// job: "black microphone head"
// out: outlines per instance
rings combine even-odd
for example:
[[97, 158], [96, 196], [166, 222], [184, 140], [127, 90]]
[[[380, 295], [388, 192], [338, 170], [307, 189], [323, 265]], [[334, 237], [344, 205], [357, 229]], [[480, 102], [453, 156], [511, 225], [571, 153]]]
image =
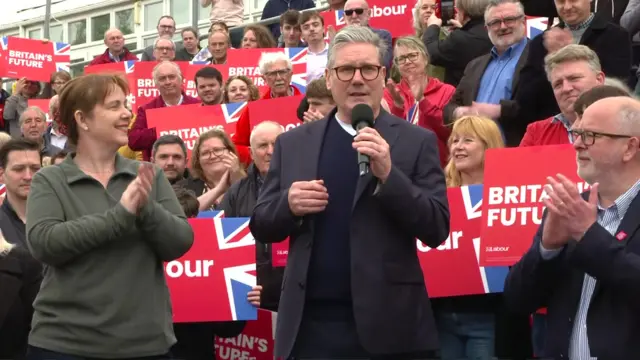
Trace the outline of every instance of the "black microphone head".
[[373, 109], [367, 104], [360, 103], [356, 105], [352, 110], [351, 117], [353, 129], [359, 130], [365, 127], [374, 127], [374, 118]]

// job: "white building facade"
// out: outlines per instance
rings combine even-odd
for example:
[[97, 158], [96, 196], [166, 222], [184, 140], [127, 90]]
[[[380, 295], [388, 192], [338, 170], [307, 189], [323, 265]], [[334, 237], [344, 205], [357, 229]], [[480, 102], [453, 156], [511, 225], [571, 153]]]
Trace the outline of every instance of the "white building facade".
[[[193, 6], [196, 6], [198, 28], [201, 34], [206, 33], [209, 26], [209, 8], [202, 8], [196, 0], [93, 0], [52, 0], [49, 40], [70, 43], [72, 47], [71, 63], [87, 61], [104, 52], [104, 32], [111, 27], [117, 27], [124, 33], [127, 48], [132, 51], [153, 44], [157, 33], [156, 27], [158, 19], [163, 15], [172, 15], [176, 21], [177, 30], [174, 40], [180, 40], [180, 30], [193, 24]], [[45, 8], [45, 0], [1, 0], [5, 1], [17, 1], [21, 3], [13, 6], [14, 10], [0, 15], [0, 36], [16, 36], [37, 39], [43, 38], [43, 31]], [[244, 0], [245, 10], [245, 23], [251, 23], [260, 20], [263, 8], [267, 0]], [[318, 5], [325, 4], [325, 0], [317, 1]]]

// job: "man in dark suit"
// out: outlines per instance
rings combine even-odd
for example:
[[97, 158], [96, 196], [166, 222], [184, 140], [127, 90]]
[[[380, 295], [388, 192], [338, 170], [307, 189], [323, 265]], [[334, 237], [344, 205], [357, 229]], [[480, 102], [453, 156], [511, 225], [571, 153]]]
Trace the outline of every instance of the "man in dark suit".
[[518, 146], [526, 130], [527, 123], [522, 122], [517, 118], [518, 105], [514, 99], [521, 87], [519, 79], [520, 72], [526, 61], [528, 52], [528, 40], [526, 36], [526, 29], [524, 9], [518, 0], [494, 0], [489, 4], [485, 13], [485, 24], [488, 29], [489, 38], [494, 45], [489, 54], [474, 59], [467, 66], [454, 95], [444, 110], [443, 115], [445, 123], [451, 123], [464, 115], [481, 115], [496, 120], [502, 131], [506, 141], [507, 146]]
[[[336, 35], [329, 48], [326, 79], [337, 106], [326, 118], [305, 124], [278, 137], [268, 173], [250, 223], [251, 230], [257, 240], [264, 243], [279, 242], [290, 236], [290, 248], [283, 283], [277, 322], [275, 356], [300, 359], [331, 358], [415, 359], [439, 345], [428, 295], [416, 252], [416, 238], [431, 247], [436, 247], [448, 238], [449, 214], [443, 173], [440, 167], [435, 135], [381, 110], [385, 73], [383, 61], [386, 49], [378, 36], [366, 26], [347, 26]], [[356, 104], [368, 104], [373, 110], [375, 125], [361, 130], [357, 135], [351, 124], [351, 112]], [[359, 175], [357, 152], [370, 156], [370, 171], [363, 176]]]
[[573, 145], [577, 153], [578, 175], [592, 186], [591, 191], [581, 195], [574, 184], [562, 175], [548, 179], [547, 191], [549, 198], [543, 200], [547, 210], [530, 249], [510, 271], [505, 284], [504, 295], [508, 305], [515, 310], [530, 313], [541, 307], [548, 307], [546, 344], [543, 358], [616, 360], [637, 358], [640, 353], [640, 264], [640, 195], [640, 101], [627, 97], [614, 97], [600, 100], [589, 106], [572, 131]]

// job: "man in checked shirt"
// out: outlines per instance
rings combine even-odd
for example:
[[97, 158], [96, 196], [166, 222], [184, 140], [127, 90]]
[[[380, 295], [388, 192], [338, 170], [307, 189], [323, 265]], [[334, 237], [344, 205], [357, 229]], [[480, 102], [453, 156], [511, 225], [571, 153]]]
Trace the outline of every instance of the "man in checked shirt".
[[548, 307], [546, 346], [542, 358], [581, 360], [618, 360], [637, 359], [640, 355], [640, 231], [640, 158], [640, 101], [627, 97], [612, 97], [597, 101], [586, 109], [580, 122], [571, 131], [577, 156], [578, 174], [592, 186], [591, 191], [579, 195], [575, 184], [560, 174], [548, 178], [545, 216], [530, 249], [511, 270], [506, 280], [504, 292], [506, 303], [515, 310], [530, 313], [541, 307]]

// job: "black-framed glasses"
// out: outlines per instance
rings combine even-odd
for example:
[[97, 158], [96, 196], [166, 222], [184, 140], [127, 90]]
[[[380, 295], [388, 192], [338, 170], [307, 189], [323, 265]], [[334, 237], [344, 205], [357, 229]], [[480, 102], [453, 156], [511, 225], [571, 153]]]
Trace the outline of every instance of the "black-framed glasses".
[[517, 16], [511, 16], [493, 20], [487, 23], [486, 24], [487, 27], [492, 29], [495, 30], [499, 29], [504, 22], [505, 27], [510, 27], [515, 25], [517, 21], [518, 21], [524, 18], [524, 15], [519, 15]]
[[407, 62], [407, 60], [413, 63], [414, 62], [419, 58], [420, 53], [418, 52], [414, 52], [396, 57], [394, 60], [396, 64], [401, 65]]
[[269, 78], [276, 79], [279, 77], [284, 78], [289, 74], [290, 70], [291, 69], [279, 69], [281, 70], [276, 70], [267, 72], [266, 71], [265, 76]]
[[362, 8], [358, 8], [354, 9], [344, 10], [344, 14], [347, 16], [352, 16], [354, 12], [358, 15], [362, 15], [363, 14], [365, 10]]
[[219, 148], [215, 148], [208, 150], [207, 150], [200, 152], [199, 157], [205, 159], [211, 159], [214, 157], [219, 157], [226, 153], [228, 149], [224, 147], [217, 147]]
[[628, 135], [619, 134], [615, 134], [578, 129], [570, 130], [569, 133], [572, 139], [572, 142], [575, 142], [579, 137], [585, 146], [592, 146], [597, 138], [608, 137], [614, 139], [628, 138], [632, 138], [632, 136]]
[[335, 67], [331, 70], [334, 70], [339, 81], [351, 81], [354, 77], [357, 69], [359, 71], [361, 76], [364, 80], [369, 81], [375, 80], [379, 76], [382, 66], [374, 65], [365, 65], [360, 67], [356, 67], [348, 65]]

